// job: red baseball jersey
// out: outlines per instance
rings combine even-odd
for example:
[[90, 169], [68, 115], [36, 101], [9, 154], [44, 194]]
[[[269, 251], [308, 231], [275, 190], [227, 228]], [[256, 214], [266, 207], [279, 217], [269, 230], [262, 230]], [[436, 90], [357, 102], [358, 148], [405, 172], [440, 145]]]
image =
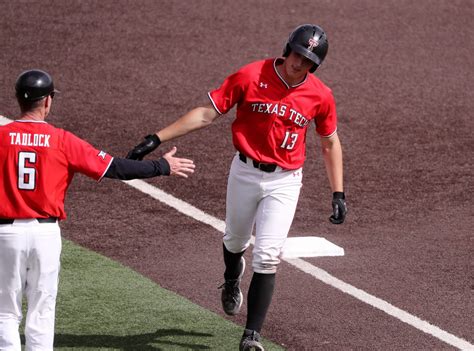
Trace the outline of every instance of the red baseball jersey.
[[233, 143], [237, 150], [257, 161], [267, 163], [274, 163], [285, 169], [297, 169], [303, 165], [306, 155], [306, 134], [310, 121], [315, 120], [316, 130], [322, 137], [329, 137], [337, 131], [337, 117], [334, 99], [332, 91], [314, 75], [308, 74], [303, 82], [295, 86], [289, 86], [280, 75], [276, 68], [279, 59], [269, 59], [255, 62], [245, 66], [235, 73], [226, 78], [222, 85], [208, 94], [212, 103], [219, 114], [225, 114], [237, 103], [236, 118], [232, 125]]
[[69, 132], [40, 121], [27, 121], [19, 120], [0, 127], [0, 165], [2, 172], [0, 183], [0, 218], [36, 218], [57, 217], [61, 219], [67, 218], [64, 208], [65, 195], [75, 173], [80, 172], [98, 181], [102, 178], [114, 158], [104, 152], [96, 149], [88, 143]]

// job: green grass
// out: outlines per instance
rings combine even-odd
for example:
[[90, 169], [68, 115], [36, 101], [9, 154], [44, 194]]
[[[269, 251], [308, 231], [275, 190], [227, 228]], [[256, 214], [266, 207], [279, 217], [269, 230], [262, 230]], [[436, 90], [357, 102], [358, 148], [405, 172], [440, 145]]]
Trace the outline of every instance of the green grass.
[[[237, 350], [242, 331], [242, 327], [232, 323], [220, 316], [205, 309], [174, 293], [164, 289], [148, 279], [114, 261], [80, 247], [63, 239], [62, 266], [56, 313], [56, 325], [55, 350]], [[265, 350], [283, 350], [282, 348], [264, 340]]]

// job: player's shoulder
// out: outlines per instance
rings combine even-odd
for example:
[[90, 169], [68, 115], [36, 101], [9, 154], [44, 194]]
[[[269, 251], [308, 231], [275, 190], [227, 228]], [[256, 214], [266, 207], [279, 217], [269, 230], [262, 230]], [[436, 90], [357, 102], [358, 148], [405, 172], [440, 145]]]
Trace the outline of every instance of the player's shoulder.
[[243, 74], [251, 74], [253, 73], [263, 71], [261, 70], [265, 68], [269, 68], [273, 67], [273, 59], [264, 59], [262, 60], [254, 61], [246, 64], [237, 71]]
[[46, 124], [46, 122], [41, 125], [41, 129], [42, 133], [45, 133], [56, 136], [54, 137], [63, 142], [64, 142], [65, 139], [69, 138], [74, 135], [73, 133], [63, 128], [59, 127], [56, 126], [48, 122]]
[[39, 132], [43, 133], [48, 132], [54, 132], [57, 128], [45, 121], [31, 120], [17, 119], [5, 125], [7, 127], [24, 132], [30, 132], [32, 133]]
[[308, 77], [307, 82], [310, 87], [316, 91], [321, 95], [329, 97], [332, 97], [333, 93], [330, 87], [327, 85], [319, 78], [313, 74], [309, 74]]
[[44, 122], [41, 127], [43, 130], [49, 132], [50, 134], [63, 135], [66, 131], [63, 129], [52, 124], [48, 122]]
[[307, 78], [308, 78], [308, 83], [316, 87], [324, 90], [330, 92], [331, 90], [327, 84], [323, 82], [320, 78], [313, 74], [309, 74]]
[[226, 78], [229, 80], [235, 82], [240, 82], [238, 83], [244, 86], [250, 84], [255, 78], [257, 76], [261, 73], [264, 66], [267, 60], [260, 60], [258, 61], [251, 62], [242, 66], [235, 71]]

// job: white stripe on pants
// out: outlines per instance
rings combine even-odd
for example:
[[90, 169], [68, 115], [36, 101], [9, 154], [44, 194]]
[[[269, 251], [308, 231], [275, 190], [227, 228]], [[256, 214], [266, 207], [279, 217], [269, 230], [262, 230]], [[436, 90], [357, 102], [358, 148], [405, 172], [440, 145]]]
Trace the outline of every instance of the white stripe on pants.
[[280, 261], [279, 256], [288, 234], [296, 208], [302, 183], [302, 169], [291, 171], [282, 170], [279, 166], [275, 172], [267, 173], [253, 167], [251, 159], [244, 164], [236, 154], [232, 162], [228, 180], [226, 206], [226, 228], [223, 240], [226, 247], [230, 252], [236, 253], [241, 252], [249, 247], [254, 225], [256, 229], [256, 238], [253, 253], [252, 265], [255, 272], [262, 273], [276, 273], [276, 268]]
[[55, 309], [60, 261], [61, 245], [60, 229], [57, 223], [39, 223], [34, 219], [29, 220], [17, 220], [11, 225], [0, 225], [0, 350], [21, 351], [19, 331], [19, 326], [22, 319], [22, 296], [26, 295], [28, 306], [25, 327], [26, 351], [53, 351]]

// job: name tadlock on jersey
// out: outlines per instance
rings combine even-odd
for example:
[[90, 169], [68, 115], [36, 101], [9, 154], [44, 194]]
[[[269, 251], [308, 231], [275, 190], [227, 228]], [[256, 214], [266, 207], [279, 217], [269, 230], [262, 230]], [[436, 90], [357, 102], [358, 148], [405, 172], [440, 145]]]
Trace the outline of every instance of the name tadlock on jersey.
[[52, 135], [46, 134], [35, 134], [25, 133], [9, 132], [10, 140], [10, 145], [33, 146], [46, 147], [50, 147], [49, 140]]

